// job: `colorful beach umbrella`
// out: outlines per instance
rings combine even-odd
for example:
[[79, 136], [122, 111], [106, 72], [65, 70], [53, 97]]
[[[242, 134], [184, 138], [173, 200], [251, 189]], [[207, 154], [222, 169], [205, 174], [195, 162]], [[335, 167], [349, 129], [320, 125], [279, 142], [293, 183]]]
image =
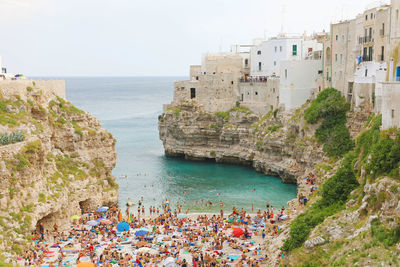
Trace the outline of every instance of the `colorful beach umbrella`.
[[145, 228], [141, 228], [135, 232], [135, 235], [138, 236], [143, 236], [147, 235], [150, 231], [150, 230]]
[[101, 207], [97, 209], [96, 212], [106, 212], [108, 209], [108, 207]]
[[71, 216], [72, 221], [73, 220], [80, 219], [81, 217], [77, 215], [73, 215], [75, 216]]
[[89, 222], [88, 220], [87, 225], [94, 226], [96, 226], [100, 223], [98, 221], [92, 220], [90, 221]]
[[107, 219], [101, 219], [99, 222], [103, 224], [112, 224], [112, 221], [111, 221]]
[[130, 227], [128, 223], [126, 222], [122, 222], [117, 225], [117, 230], [120, 232], [128, 231]]
[[234, 228], [232, 233], [234, 237], [237, 237], [238, 238], [244, 234], [244, 233], [243, 229], [239, 228]]
[[63, 250], [61, 251], [66, 252], [77, 252], [78, 250], [73, 247], [65, 247], [61, 249]]

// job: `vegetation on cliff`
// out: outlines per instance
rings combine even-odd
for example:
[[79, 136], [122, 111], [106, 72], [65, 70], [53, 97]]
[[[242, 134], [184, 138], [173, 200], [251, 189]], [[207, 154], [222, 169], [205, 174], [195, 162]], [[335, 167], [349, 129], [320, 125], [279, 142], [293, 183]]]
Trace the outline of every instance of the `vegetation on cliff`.
[[[369, 183], [371, 188], [380, 187], [373, 183], [379, 183], [383, 176], [389, 176], [399, 181], [400, 153], [400, 133], [396, 128], [381, 132], [381, 116], [371, 115], [366, 124], [366, 130], [360, 134], [356, 141], [356, 147], [345, 155], [335, 175], [326, 181], [317, 193], [316, 200], [307, 207], [306, 211], [297, 217], [291, 224], [289, 239], [285, 240], [283, 249], [291, 253], [290, 257], [291, 262], [296, 261], [295, 266], [338, 266], [367, 261], [377, 262], [381, 260], [390, 264], [396, 264], [397, 260], [392, 252], [400, 241], [400, 234], [399, 217], [391, 218], [382, 215], [381, 209], [385, 201], [389, 201], [390, 196], [395, 196], [398, 188], [395, 184], [390, 187], [390, 193], [384, 190], [377, 192], [366, 192], [365, 185]], [[308, 238], [311, 231], [315, 231], [316, 227], [329, 218], [337, 224], [345, 226], [353, 232], [362, 227], [367, 227], [360, 234], [346, 241], [333, 241], [327, 240], [325, 245], [305, 252], [304, 243]], [[360, 218], [353, 219], [350, 223], [337, 221], [347, 214], [360, 208]], [[345, 204], [351, 198], [354, 204], [350, 210]], [[377, 216], [372, 221], [369, 228], [365, 225], [371, 216]], [[329, 227], [333, 222], [329, 222], [325, 227]], [[391, 201], [399, 201], [397, 197]], [[354, 255], [352, 251], [357, 251]]]
[[323, 90], [312, 103], [312, 104], [305, 112], [304, 116], [307, 122], [312, 124], [316, 124], [322, 119], [321, 125], [320, 125], [315, 134], [318, 141], [324, 143], [323, 151], [327, 153], [328, 156], [338, 158], [342, 156], [354, 147], [354, 143], [350, 136], [349, 130], [346, 126], [346, 114], [350, 108], [350, 104], [346, 102], [345, 98], [341, 96], [340, 92], [332, 88]]

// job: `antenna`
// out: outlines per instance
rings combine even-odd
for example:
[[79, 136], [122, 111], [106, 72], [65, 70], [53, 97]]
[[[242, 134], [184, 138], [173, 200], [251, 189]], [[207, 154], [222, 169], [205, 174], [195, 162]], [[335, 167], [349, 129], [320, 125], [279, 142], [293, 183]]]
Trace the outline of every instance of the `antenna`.
[[281, 22], [281, 34], [283, 34], [285, 29], [284, 28], [285, 22], [286, 8], [286, 4], [284, 0], [282, 2], [282, 7]]

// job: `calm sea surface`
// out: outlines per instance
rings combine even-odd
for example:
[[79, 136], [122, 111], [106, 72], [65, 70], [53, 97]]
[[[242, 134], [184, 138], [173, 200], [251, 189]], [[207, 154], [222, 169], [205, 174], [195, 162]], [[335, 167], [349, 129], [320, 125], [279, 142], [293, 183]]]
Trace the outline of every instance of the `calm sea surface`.
[[[214, 212], [219, 210], [218, 203], [222, 200], [225, 204], [225, 210], [230, 210], [232, 206], [250, 210], [253, 203], [255, 209], [264, 208], [267, 200], [276, 207], [285, 206], [287, 201], [296, 197], [296, 186], [282, 184], [279, 178], [265, 176], [245, 167], [207, 163], [197, 163], [164, 157], [162, 143], [159, 139], [157, 126], [158, 115], [162, 113], [162, 104], [169, 103], [172, 99], [174, 81], [183, 77], [154, 78], [76, 78], [66, 77], [68, 100], [80, 108], [91, 113], [99, 119], [104, 127], [116, 137], [117, 143], [118, 160], [114, 173], [119, 184], [120, 205], [124, 207], [129, 197], [136, 203], [143, 195], [146, 208], [150, 205], [158, 205], [167, 198], [174, 204], [178, 201], [192, 212]], [[214, 207], [196, 206], [194, 202], [202, 200], [214, 202]], [[120, 178], [126, 174], [129, 178]]]

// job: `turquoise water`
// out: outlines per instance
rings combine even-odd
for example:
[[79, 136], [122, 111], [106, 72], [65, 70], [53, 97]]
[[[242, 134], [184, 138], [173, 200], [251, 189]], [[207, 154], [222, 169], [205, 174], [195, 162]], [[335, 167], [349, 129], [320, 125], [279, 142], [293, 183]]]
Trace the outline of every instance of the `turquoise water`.
[[[226, 211], [233, 206], [250, 210], [253, 203], [255, 210], [264, 208], [267, 201], [276, 207], [286, 205], [287, 201], [296, 197], [296, 186], [283, 184], [279, 178], [265, 176], [254, 171], [250, 168], [239, 166], [192, 162], [164, 157], [162, 143], [159, 139], [157, 126], [158, 116], [162, 111], [162, 104], [168, 103], [172, 100], [174, 80], [182, 79], [182, 77], [154, 78], [91, 78], [83, 77], [76, 78], [66, 77], [67, 97], [72, 103], [96, 116], [101, 122], [103, 126], [117, 138], [117, 146], [118, 160], [114, 173], [120, 186], [120, 204], [124, 206], [129, 197], [136, 203], [143, 195], [145, 202], [145, 206], [160, 204], [163, 200], [168, 199], [174, 204], [178, 202], [191, 212], [214, 212], [219, 210], [219, 201], [224, 201]], [[194, 202], [202, 200], [214, 202], [214, 207], [196, 206]], [[125, 174], [129, 178], [119, 178]]]

